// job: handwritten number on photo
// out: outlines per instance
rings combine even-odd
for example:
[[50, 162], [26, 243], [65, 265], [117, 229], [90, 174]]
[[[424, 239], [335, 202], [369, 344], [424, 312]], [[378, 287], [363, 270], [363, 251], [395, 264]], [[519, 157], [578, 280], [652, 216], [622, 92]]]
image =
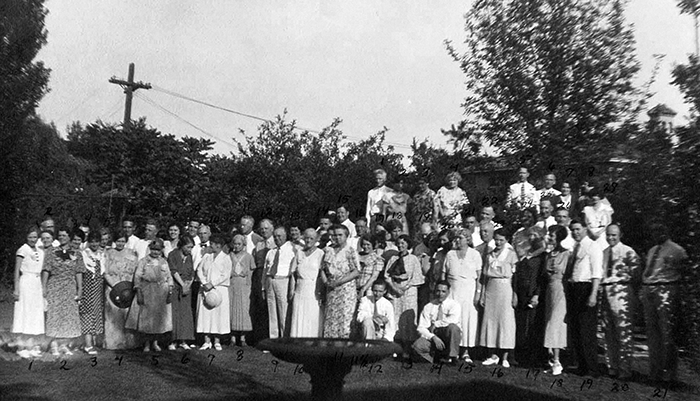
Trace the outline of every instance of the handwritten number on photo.
[[60, 370], [69, 370], [71, 369], [66, 367], [67, 361], [65, 360], [61, 360], [61, 363]]
[[91, 362], [91, 367], [95, 367], [97, 364], [97, 358], [98, 357], [94, 356], [90, 358]]
[[494, 368], [494, 369], [491, 374], [492, 377], [496, 377], [500, 378], [504, 376], [504, 373], [501, 368]]
[[279, 361], [277, 360], [272, 360], [271, 362], [274, 366], [273, 373], [276, 373], [278, 365], [279, 365]]
[[154, 355], [152, 355], [151, 360], [152, 360], [152, 364], [155, 366], [157, 366], [159, 363], [158, 358], [157, 360], [158, 356]]
[[629, 386], [627, 383], [623, 383], [621, 386], [619, 383], [615, 382], [613, 382], [613, 385], [610, 391], [613, 392], [627, 391], [629, 390]]
[[567, 172], [566, 176], [567, 178], [571, 176], [575, 170], [574, 168], [567, 168], [566, 171]]
[[116, 356], [114, 360], [117, 361], [118, 361], [118, 365], [121, 366], [123, 359], [123, 355], [121, 356]]
[[667, 394], [668, 389], [666, 388], [667, 389], [657, 388], [659, 387], [655, 388], [653, 393], [652, 398], [660, 398], [665, 399]]
[[463, 361], [460, 365], [459, 369], [458, 367], [458, 372], [461, 372], [467, 374], [471, 373], [473, 370], [473, 366], [464, 362]]
[[583, 388], [591, 389], [591, 388], [593, 384], [593, 380], [589, 378], [590, 379], [587, 379], [583, 380], [581, 385], [580, 388], [581, 391], [585, 389]]
[[430, 372], [431, 373], [437, 372], [438, 376], [439, 374], [440, 376], [443, 365], [443, 363], [438, 363], [436, 364], [434, 363], [431, 365]]
[[210, 359], [209, 366], [211, 366], [213, 362], [214, 358], [215, 360], [215, 355], [213, 354], [209, 354], [207, 357]]
[[238, 350], [236, 354], [237, 354], [236, 360], [239, 361], [243, 360], [244, 352], [241, 348], [240, 350]]
[[556, 386], [557, 387], [562, 387], [563, 385], [563, 379], [555, 379], [550, 386], [550, 389]]
[[190, 360], [187, 355], [188, 354], [184, 354], [181, 360], [182, 365], [183, 364], [187, 364]]
[[34, 360], [32, 359], [29, 364], [28, 370], [29, 370], [31, 371]]
[[527, 373], [526, 374], [526, 378], [528, 378], [532, 377], [534, 381], [535, 380], [536, 380], [540, 373], [540, 369], [528, 369]]
[[303, 365], [297, 364], [294, 369], [293, 375], [302, 374], [304, 373]]
[[589, 166], [588, 172], [588, 176], [591, 177], [594, 175], [595, 171], [595, 167], [591, 166], [590, 168]]

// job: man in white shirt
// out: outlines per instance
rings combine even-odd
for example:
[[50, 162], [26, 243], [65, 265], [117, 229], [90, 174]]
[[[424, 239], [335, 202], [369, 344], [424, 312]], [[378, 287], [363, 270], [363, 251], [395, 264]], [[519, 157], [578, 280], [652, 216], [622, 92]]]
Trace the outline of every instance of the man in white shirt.
[[465, 217], [463, 224], [465, 228], [471, 232], [471, 240], [470, 247], [474, 248], [482, 243], [479, 231], [479, 224], [476, 218], [473, 214], [470, 214]]
[[683, 270], [687, 267], [688, 255], [685, 249], [671, 240], [666, 226], [658, 223], [653, 223], [648, 231], [656, 236], [657, 244], [649, 250], [646, 260], [646, 267], [642, 275], [642, 287], [641, 296], [644, 309], [649, 352], [650, 368], [650, 380], [670, 382], [676, 380], [678, 358], [673, 329], [673, 320], [677, 313], [679, 290], [678, 285], [683, 277]]
[[555, 220], [557, 224], [565, 228], [567, 233], [567, 237], [561, 242], [561, 246], [566, 250], [573, 251], [575, 243], [571, 234], [569, 227], [571, 220], [569, 216], [569, 210], [562, 208], [556, 210], [555, 215]]
[[194, 244], [197, 245], [201, 242], [201, 240], [198, 236], [198, 232], [201, 224], [198, 220], [193, 218], [189, 222], [187, 227], [187, 231], [189, 235], [193, 238]]
[[631, 280], [640, 264], [639, 256], [633, 249], [620, 241], [622, 234], [620, 228], [617, 224], [611, 224], [606, 229], [606, 239], [609, 245], [603, 252], [603, 265], [604, 277], [602, 282], [603, 292], [601, 307], [605, 330], [606, 350], [606, 362], [608, 366], [608, 374], [613, 377], [619, 375], [618, 379], [623, 380], [630, 379], [632, 375], [633, 344], [632, 339], [632, 312], [631, 298], [633, 294], [631, 286]]
[[[368, 192], [366, 210], [366, 218], [369, 223], [372, 230], [376, 226], [377, 220], [377, 216], [382, 213], [380, 202], [386, 194], [391, 192], [392, 190], [385, 186], [387, 175], [385, 170], [381, 169], [374, 170], [376, 186]], [[381, 220], [383, 220], [385, 216], [382, 215]]]
[[567, 301], [567, 312], [570, 337], [568, 341], [578, 360], [578, 374], [599, 377], [599, 372], [597, 362], [597, 304], [598, 288], [603, 275], [603, 253], [597, 243], [588, 237], [585, 226], [579, 220], [573, 220], [570, 225], [571, 232], [575, 243], [564, 277], [568, 289], [566, 293]]
[[539, 221], [535, 225], [536, 227], [541, 228], [546, 232], [549, 227], [558, 224], [554, 216], [552, 216], [553, 209], [552, 204], [549, 198], [540, 201], [540, 212]]
[[193, 264], [195, 271], [198, 267], [199, 263], [202, 259], [204, 255], [210, 252], [210, 245], [209, 240], [211, 236], [211, 231], [209, 226], [205, 225], [201, 225], [198, 230], [198, 238], [200, 239], [200, 243], [196, 245], [192, 248]]
[[133, 251], [138, 253], [137, 249], [140, 243], [141, 239], [137, 237], [134, 233], [136, 228], [133, 220], [129, 218], [125, 218], [122, 223], [122, 227], [127, 237], [127, 242], [125, 248]]
[[528, 169], [522, 166], [519, 170], [518, 175], [519, 181], [511, 185], [510, 185], [505, 205], [507, 209], [514, 205], [518, 210], [523, 210], [534, 205], [533, 203], [536, 193], [536, 188], [527, 181], [529, 174]]
[[420, 338], [415, 341], [412, 346], [415, 352], [429, 362], [433, 362], [433, 356], [440, 357], [440, 362], [454, 364], [459, 356], [459, 348], [461, 337], [460, 323], [461, 319], [461, 308], [458, 302], [448, 298], [450, 287], [449, 283], [445, 280], [437, 282], [434, 293], [434, 299], [424, 307], [419, 319], [418, 330]]
[[265, 295], [267, 303], [269, 320], [269, 337], [273, 339], [286, 336], [288, 335], [287, 331], [290, 315], [288, 312], [288, 299], [290, 280], [290, 276], [296, 269], [297, 261], [296, 249], [291, 242], [287, 241], [287, 233], [285, 227], [279, 227], [274, 229], [273, 236], [277, 248], [270, 251], [266, 254], [264, 273], [266, 282], [265, 289]]
[[254, 259], [256, 267], [251, 276], [251, 318], [253, 326], [253, 334], [256, 342], [269, 336], [269, 323], [267, 302], [264, 295], [266, 282], [264, 276], [265, 263], [267, 255], [271, 250], [276, 249], [273, 236], [274, 225], [272, 221], [268, 219], [262, 219], [259, 224], [259, 233], [262, 239], [256, 243], [252, 255]]
[[561, 195], [561, 192], [553, 187], [556, 182], [556, 176], [552, 173], [545, 175], [544, 180], [544, 188], [536, 191], [535, 196], [533, 200], [534, 205], [539, 209], [541, 201], [545, 199], [550, 199], [553, 207], [559, 203], [559, 195]]
[[158, 232], [157, 224], [155, 220], [149, 219], [145, 226], [145, 238], [137, 242], [135, 246], [135, 250], [137, 254], [138, 259], [140, 260], [144, 258], [150, 253], [149, 246], [152, 241], [156, 240], [156, 236]]
[[359, 252], [360, 250], [358, 247], [359, 238], [369, 232], [368, 227], [368, 223], [365, 217], [359, 217], [356, 221], [354, 225], [356, 230], [356, 235], [353, 237], [349, 237], [347, 241], [348, 244]]
[[386, 294], [386, 283], [382, 280], [376, 280], [372, 285], [372, 295], [363, 296], [360, 301], [357, 318], [357, 322], [362, 325], [362, 338], [370, 340], [381, 339], [392, 342], [396, 331], [394, 309], [390, 301], [383, 296]]
[[349, 231], [349, 237], [347, 238], [352, 238], [357, 236], [355, 225], [349, 218], [349, 212], [346, 206], [343, 205], [337, 208], [336, 213], [337, 219], [339, 223], [347, 227]]
[[576, 202], [574, 198], [571, 194], [571, 186], [569, 182], [562, 182], [561, 187], [561, 193], [558, 197], [559, 203], [555, 204], [555, 208], [564, 208], [568, 210], [572, 210]]

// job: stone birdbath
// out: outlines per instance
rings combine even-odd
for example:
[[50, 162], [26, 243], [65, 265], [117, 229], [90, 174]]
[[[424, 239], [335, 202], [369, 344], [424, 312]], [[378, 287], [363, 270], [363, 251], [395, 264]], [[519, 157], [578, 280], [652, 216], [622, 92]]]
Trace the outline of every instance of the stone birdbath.
[[380, 340], [370, 340], [354, 341], [346, 339], [297, 338], [264, 339], [256, 346], [259, 350], [268, 351], [275, 357], [290, 363], [302, 364], [304, 371], [311, 375], [312, 395], [312, 400], [336, 400], [341, 398], [345, 375], [351, 372], [353, 365], [372, 364], [401, 351], [401, 347], [396, 343]]

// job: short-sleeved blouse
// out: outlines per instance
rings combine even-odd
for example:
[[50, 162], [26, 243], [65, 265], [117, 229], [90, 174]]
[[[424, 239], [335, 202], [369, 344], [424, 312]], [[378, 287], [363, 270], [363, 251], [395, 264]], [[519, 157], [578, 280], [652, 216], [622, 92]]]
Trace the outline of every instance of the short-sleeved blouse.
[[27, 273], [40, 274], [42, 270], [44, 259], [44, 251], [38, 248], [34, 250], [26, 243], [17, 250], [16, 256], [22, 257], [22, 263], [20, 267], [21, 273]]
[[[417, 286], [422, 285], [425, 281], [425, 277], [423, 276], [419, 259], [414, 255], [408, 254], [403, 257], [404, 265], [406, 272], [407, 281], [405, 282], [410, 286]], [[400, 255], [393, 255], [388, 261], [386, 265], [387, 267], [384, 273], [385, 280], [389, 278], [387, 272], [392, 265], [398, 261]]]
[[477, 273], [481, 271], [482, 258], [480, 254], [472, 248], [468, 248], [464, 258], [460, 258], [456, 250], [451, 250], [447, 253], [444, 264], [445, 268], [445, 273], [447, 281], [454, 280], [476, 280], [477, 276]]
[[517, 255], [513, 249], [506, 246], [499, 255], [496, 255], [494, 251], [488, 254], [487, 265], [483, 272], [488, 278], [511, 278], [515, 271], [515, 267], [518, 261]]
[[461, 217], [460, 213], [463, 207], [470, 203], [465, 191], [459, 187], [449, 189], [443, 186], [437, 192], [436, 196], [442, 218], [454, 223], [461, 223]]

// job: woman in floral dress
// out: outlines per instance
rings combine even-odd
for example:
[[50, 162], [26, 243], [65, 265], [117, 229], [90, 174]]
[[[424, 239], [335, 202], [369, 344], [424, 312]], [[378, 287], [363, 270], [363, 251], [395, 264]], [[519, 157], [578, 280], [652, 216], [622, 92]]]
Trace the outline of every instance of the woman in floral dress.
[[116, 236], [113, 248], [107, 249], [105, 253], [104, 271], [104, 279], [106, 284], [105, 293], [105, 329], [104, 348], [109, 349], [130, 349], [136, 346], [136, 339], [133, 331], [126, 331], [125, 324], [129, 308], [121, 308], [117, 306], [111, 301], [110, 294], [114, 286], [122, 281], [132, 282], [138, 261], [137, 254], [132, 250], [125, 247], [127, 240], [127, 234], [123, 231], [119, 231]]
[[462, 179], [460, 174], [456, 172], [451, 172], [446, 177], [446, 185], [442, 187], [437, 191], [438, 212], [438, 217], [441, 229], [452, 228], [461, 225], [462, 221], [461, 213], [463, 208], [470, 203], [464, 190], [457, 186]]
[[422, 224], [426, 222], [431, 224], [433, 227], [437, 226], [438, 208], [437, 196], [435, 192], [429, 188], [427, 180], [424, 178], [420, 178], [418, 182], [419, 190], [411, 199], [409, 202], [409, 213], [411, 217], [413, 236], [414, 240], [421, 240], [420, 228]]
[[322, 265], [321, 279], [327, 288], [325, 318], [324, 322], [323, 337], [328, 338], [350, 338], [352, 324], [357, 302], [357, 292], [355, 280], [359, 275], [359, 258], [355, 249], [347, 245], [348, 229], [342, 225], [334, 225], [331, 229], [331, 234], [333, 238], [332, 246], [326, 247]]
[[[68, 229], [63, 228], [58, 230], [59, 247], [53, 249], [45, 255], [42, 276], [42, 284], [44, 285], [47, 302], [46, 335], [51, 337], [62, 338], [75, 338], [81, 335], [79, 308], [79, 303], [82, 297], [82, 276], [86, 271], [79, 248], [85, 233], [76, 230], [75, 236], [76, 240], [72, 241]], [[65, 345], [59, 349], [54, 346], [51, 350], [52, 354], [56, 355], [60, 352], [72, 354]]]

